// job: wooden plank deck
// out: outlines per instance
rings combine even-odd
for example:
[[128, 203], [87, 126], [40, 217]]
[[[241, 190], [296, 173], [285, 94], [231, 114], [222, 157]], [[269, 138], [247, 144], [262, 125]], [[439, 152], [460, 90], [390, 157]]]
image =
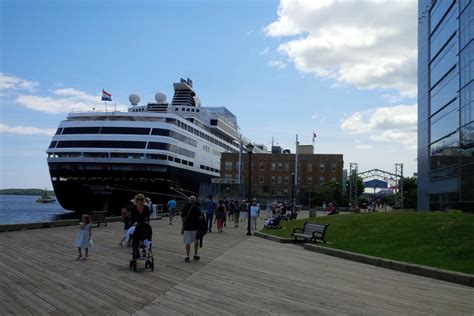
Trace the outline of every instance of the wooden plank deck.
[[45, 314], [54, 315], [90, 313], [94, 314], [185, 315], [285, 314], [289, 315], [322, 314], [474, 314], [474, 289], [464, 286], [361, 264], [303, 250], [301, 246], [277, 243], [245, 235], [245, 228], [228, 227], [223, 234], [212, 233], [207, 235], [200, 253], [202, 260], [185, 264], [179, 220], [171, 227], [165, 219], [152, 222], [155, 264], [155, 272], [140, 270], [134, 274], [128, 267], [132, 249], [117, 246], [123, 229], [120, 223], [109, 223], [108, 227], [94, 228], [92, 233], [95, 246], [91, 249], [89, 261], [76, 261], [76, 251], [72, 245], [78, 228], [66, 227], [0, 233], [0, 314]]

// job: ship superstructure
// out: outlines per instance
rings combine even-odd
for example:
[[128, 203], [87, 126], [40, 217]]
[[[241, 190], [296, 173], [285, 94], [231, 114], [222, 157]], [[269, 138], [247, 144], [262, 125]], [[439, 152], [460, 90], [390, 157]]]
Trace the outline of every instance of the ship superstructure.
[[132, 105], [127, 112], [92, 112], [70, 113], [65, 121], [61, 122], [47, 150], [47, 159], [53, 186], [59, 203], [66, 209], [82, 212], [91, 210], [120, 209], [131, 197], [140, 192], [152, 197], [155, 203], [164, 202], [177, 190], [186, 194], [198, 194], [200, 185], [220, 176], [220, 157], [223, 152], [238, 152], [241, 140], [244, 147], [251, 141], [240, 136], [236, 118], [226, 107], [203, 107], [193, 88], [192, 80], [181, 79], [179, 83], [174, 83], [174, 93], [171, 103], [166, 102], [166, 95], [160, 92], [155, 95], [155, 102], [139, 106], [140, 98], [132, 94], [129, 99]]

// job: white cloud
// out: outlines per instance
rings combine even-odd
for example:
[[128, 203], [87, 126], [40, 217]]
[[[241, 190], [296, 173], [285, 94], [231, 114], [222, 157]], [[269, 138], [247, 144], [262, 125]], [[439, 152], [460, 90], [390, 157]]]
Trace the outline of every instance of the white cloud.
[[375, 141], [400, 143], [404, 145], [408, 148], [415, 148], [417, 139], [417, 105], [399, 105], [390, 107], [381, 107], [363, 112], [356, 112], [341, 122], [340, 128], [345, 132], [349, 134], [368, 134], [370, 138]]
[[8, 75], [4, 73], [0, 73], [0, 96], [6, 95], [8, 92], [15, 91], [27, 91], [33, 93], [40, 84], [37, 82], [25, 80], [11, 75]]
[[[55, 97], [32, 95], [21, 95], [16, 98], [16, 102], [28, 108], [33, 110], [50, 114], [66, 113], [72, 111], [91, 111], [95, 108], [100, 109], [104, 109], [104, 104], [100, 102], [100, 95], [91, 95], [83, 91], [72, 88], [63, 88], [52, 91], [52, 92], [59, 97]], [[117, 104], [117, 111], [127, 111], [127, 107], [121, 104]], [[109, 110], [113, 109], [113, 105], [109, 105]]]
[[0, 133], [6, 133], [24, 135], [43, 135], [50, 136], [54, 135], [55, 131], [55, 129], [47, 129], [28, 126], [11, 126], [4, 124], [0, 123]]
[[268, 63], [269, 66], [273, 68], [279, 69], [280, 70], [286, 68], [287, 64], [285, 62], [278, 60], [270, 60]]
[[72, 88], [60, 88], [62, 89], [57, 89], [53, 91], [53, 93], [59, 96], [70, 97], [75, 99], [86, 100], [92, 102], [97, 102], [97, 101], [99, 97], [98, 95], [90, 95], [82, 91]]
[[277, 48], [279, 52], [288, 56], [299, 71], [333, 79], [340, 83], [353, 85], [361, 89], [389, 88], [396, 89], [404, 96], [412, 97], [416, 95], [417, 61], [417, 44], [416, 40], [417, 30], [417, 1], [382, 1], [288, 0], [281, 0], [278, 12], [278, 19], [264, 28], [266, 35], [273, 37], [290, 37]]

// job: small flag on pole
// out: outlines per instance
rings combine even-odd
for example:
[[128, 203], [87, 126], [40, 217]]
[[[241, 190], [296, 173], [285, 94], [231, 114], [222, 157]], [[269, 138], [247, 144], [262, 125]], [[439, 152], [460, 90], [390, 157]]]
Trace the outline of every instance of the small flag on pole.
[[314, 143], [317, 136], [317, 135], [313, 130], [313, 135], [312, 142]]
[[112, 101], [112, 95], [104, 90], [102, 90], [102, 96], [101, 100], [104, 101]]

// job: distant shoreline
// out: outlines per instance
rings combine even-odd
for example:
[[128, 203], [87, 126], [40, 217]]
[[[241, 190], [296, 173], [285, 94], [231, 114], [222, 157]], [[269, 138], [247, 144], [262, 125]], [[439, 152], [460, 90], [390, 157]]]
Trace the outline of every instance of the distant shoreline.
[[[44, 191], [44, 189], [17, 189], [13, 188], [11, 189], [1, 189], [0, 191], [0, 195], [35, 195], [41, 196]], [[54, 191], [50, 190], [46, 190], [49, 195], [53, 196], [55, 195]]]

